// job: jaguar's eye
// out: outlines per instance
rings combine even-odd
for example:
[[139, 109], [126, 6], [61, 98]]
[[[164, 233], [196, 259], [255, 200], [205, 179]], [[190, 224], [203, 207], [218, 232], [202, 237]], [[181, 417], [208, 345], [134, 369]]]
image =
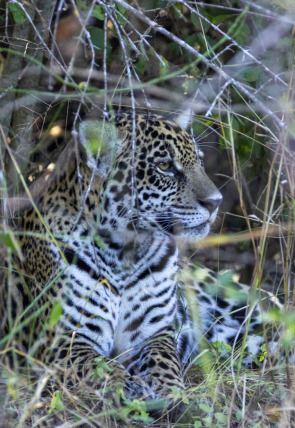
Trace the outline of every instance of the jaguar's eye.
[[172, 162], [161, 162], [163, 163], [159, 163], [158, 166], [162, 171], [165, 171], [172, 167]]

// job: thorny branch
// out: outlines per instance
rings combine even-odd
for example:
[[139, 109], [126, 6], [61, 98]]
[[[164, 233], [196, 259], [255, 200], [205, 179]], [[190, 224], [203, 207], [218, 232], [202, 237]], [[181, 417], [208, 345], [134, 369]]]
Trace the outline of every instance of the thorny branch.
[[166, 29], [162, 27], [158, 24], [143, 14], [142, 10], [135, 9], [135, 8], [127, 3], [123, 0], [113, 0], [118, 4], [122, 6], [127, 10], [132, 13], [138, 18], [145, 23], [154, 29], [179, 45], [205, 64], [209, 68], [213, 70], [222, 78], [226, 81], [231, 81], [234, 86], [244, 95], [253, 102], [263, 112], [272, 118], [281, 130], [285, 127], [285, 123], [277, 117], [277, 115], [272, 111], [261, 101], [246, 88], [242, 83], [235, 79], [214, 63], [187, 43], [176, 36]]

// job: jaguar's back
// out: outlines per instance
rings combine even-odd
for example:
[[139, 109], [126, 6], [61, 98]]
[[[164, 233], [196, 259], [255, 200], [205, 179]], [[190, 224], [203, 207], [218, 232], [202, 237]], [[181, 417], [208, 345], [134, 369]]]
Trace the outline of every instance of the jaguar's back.
[[[85, 368], [83, 376], [91, 378], [88, 364], [98, 355], [104, 356], [124, 376], [125, 392], [130, 398], [146, 394], [153, 396], [167, 395], [172, 387], [183, 388], [181, 364], [194, 345], [191, 337], [175, 342], [175, 323], [178, 309], [177, 286], [174, 278], [179, 263], [175, 235], [199, 240], [206, 236], [215, 217], [222, 198], [217, 189], [205, 174], [198, 149], [190, 135], [176, 124], [153, 115], [137, 115], [135, 119], [128, 113], [117, 115], [115, 122], [86, 122], [81, 124], [79, 138], [73, 141], [62, 156], [54, 174], [33, 207], [24, 212], [21, 228], [24, 233], [20, 240], [24, 259], [17, 262], [19, 273], [14, 275], [10, 291], [12, 311], [3, 323], [15, 327], [24, 321], [23, 310], [28, 320], [15, 336], [15, 345], [22, 351], [44, 356], [44, 349], [47, 358], [76, 360]], [[61, 305], [62, 313], [58, 323], [53, 326], [49, 320], [52, 308]]]

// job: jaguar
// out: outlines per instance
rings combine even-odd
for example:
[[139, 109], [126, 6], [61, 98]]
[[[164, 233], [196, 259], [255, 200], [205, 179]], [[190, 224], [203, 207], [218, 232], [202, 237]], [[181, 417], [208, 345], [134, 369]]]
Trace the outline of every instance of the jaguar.
[[[246, 329], [248, 291], [230, 279], [237, 293], [228, 298], [219, 294], [226, 291], [224, 287], [211, 288], [219, 280], [207, 269], [194, 267], [195, 275], [188, 279], [179, 277], [178, 239], [199, 240], [206, 236], [215, 220], [223, 197], [205, 173], [201, 152], [193, 137], [177, 123], [152, 114], [117, 113], [114, 119], [84, 120], [61, 156], [53, 171], [41, 181], [42, 185], [32, 206], [22, 212], [18, 229], [21, 257], [14, 257], [14, 267], [4, 300], [7, 304], [2, 307], [1, 322], [3, 337], [7, 338], [5, 346], [11, 345], [21, 354], [47, 361], [69, 364], [77, 369], [72, 379], [82, 378], [97, 387], [96, 365], [99, 357], [113, 372], [104, 378], [107, 385], [121, 383], [126, 398], [152, 398], [167, 397], [172, 391], [185, 389], [184, 368], [197, 354], [201, 335], [213, 342], [237, 343]], [[253, 305], [248, 350], [255, 354], [264, 340], [254, 332], [261, 326], [261, 309]], [[54, 322], [52, 314], [60, 314]], [[240, 291], [245, 298], [242, 302]]]

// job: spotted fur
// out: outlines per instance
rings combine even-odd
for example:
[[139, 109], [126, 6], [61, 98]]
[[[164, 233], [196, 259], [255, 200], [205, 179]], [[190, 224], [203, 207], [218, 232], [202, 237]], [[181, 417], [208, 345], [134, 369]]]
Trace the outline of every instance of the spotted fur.
[[[191, 136], [175, 123], [153, 115], [136, 115], [125, 113], [116, 115], [115, 124], [107, 121], [86, 122], [81, 125], [79, 135], [70, 143], [36, 201], [39, 212], [32, 207], [25, 211], [20, 229], [24, 232], [20, 239], [24, 261], [15, 260], [18, 273], [13, 275], [8, 294], [10, 311], [2, 311], [2, 326], [17, 327], [24, 319], [22, 314], [25, 309], [28, 320], [11, 340], [18, 349], [45, 360], [76, 362], [77, 374], [96, 385], [93, 379], [96, 357], [101, 356], [114, 369], [115, 382], [122, 382], [128, 398], [169, 396], [172, 388], [184, 389], [183, 365], [197, 353], [199, 333], [207, 330], [211, 341], [229, 338], [228, 330], [224, 335], [220, 327], [227, 324], [227, 318], [210, 327], [214, 318], [223, 315], [218, 303], [198, 281], [184, 286], [175, 279], [178, 268], [178, 251], [174, 236], [182, 236], [196, 240], [206, 237], [215, 219], [222, 196], [204, 172], [199, 150]], [[190, 289], [199, 305], [202, 322], [201, 328], [193, 319], [187, 294]], [[62, 314], [57, 324], [50, 324], [50, 315], [58, 301], [62, 308]], [[230, 336], [234, 336], [242, 322], [238, 321], [230, 325]], [[234, 301], [224, 304], [229, 311], [233, 311]]]

